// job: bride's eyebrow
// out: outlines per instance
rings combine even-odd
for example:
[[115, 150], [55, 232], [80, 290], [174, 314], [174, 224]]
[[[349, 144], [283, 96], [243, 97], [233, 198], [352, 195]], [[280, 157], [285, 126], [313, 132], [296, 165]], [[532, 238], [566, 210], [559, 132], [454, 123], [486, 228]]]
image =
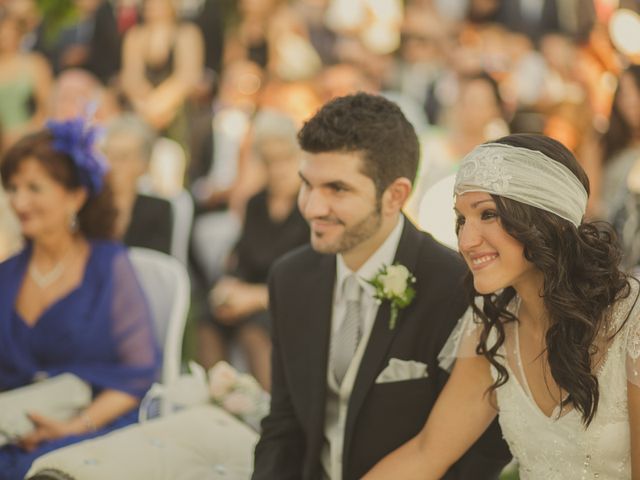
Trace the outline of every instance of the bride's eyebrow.
[[[473, 203], [469, 206], [474, 209], [475, 209], [480, 205], [484, 203], [490, 202], [494, 204], [495, 204], [495, 201], [492, 199], [484, 199], [486, 200], [481, 200]], [[454, 206], [453, 209], [455, 213], [461, 215], [458, 209]]]
[[480, 205], [484, 203], [490, 202], [494, 204], [495, 204], [495, 201], [492, 199], [484, 199], [486, 200], [481, 200], [473, 203], [471, 204], [471, 208], [476, 208]]

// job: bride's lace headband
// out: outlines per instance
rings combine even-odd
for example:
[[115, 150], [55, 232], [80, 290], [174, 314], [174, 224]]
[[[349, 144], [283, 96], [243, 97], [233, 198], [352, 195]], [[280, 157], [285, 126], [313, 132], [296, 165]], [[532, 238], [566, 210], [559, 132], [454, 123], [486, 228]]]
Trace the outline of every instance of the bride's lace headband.
[[458, 195], [468, 192], [484, 192], [497, 195], [550, 212], [573, 223], [576, 227], [580, 225], [586, 209], [588, 195], [584, 187], [578, 179], [567, 167], [538, 151], [496, 143], [489, 143], [478, 146], [462, 160], [455, 180], [454, 193]]

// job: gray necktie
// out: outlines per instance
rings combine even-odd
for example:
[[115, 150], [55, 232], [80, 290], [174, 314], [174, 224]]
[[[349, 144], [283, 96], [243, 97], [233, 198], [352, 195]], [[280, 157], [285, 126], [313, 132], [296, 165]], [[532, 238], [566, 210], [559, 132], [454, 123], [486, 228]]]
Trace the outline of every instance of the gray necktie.
[[339, 385], [341, 384], [355, 352], [362, 335], [362, 319], [361, 304], [362, 288], [359, 283], [355, 274], [351, 274], [344, 280], [343, 289], [343, 294], [346, 301], [346, 309], [344, 318], [338, 330], [334, 339], [332, 352], [333, 358], [333, 370]]

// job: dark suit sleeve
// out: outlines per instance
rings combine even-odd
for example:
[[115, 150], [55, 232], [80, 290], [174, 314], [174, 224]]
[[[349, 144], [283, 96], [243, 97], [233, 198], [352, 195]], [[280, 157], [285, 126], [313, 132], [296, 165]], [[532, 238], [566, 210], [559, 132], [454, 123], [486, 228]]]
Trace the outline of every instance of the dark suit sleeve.
[[[508, 447], [502, 436], [497, 419], [496, 419], [483, 434], [459, 460], [448, 471], [442, 480], [497, 480], [502, 470], [512, 457]], [[441, 369], [438, 369], [440, 388], [440, 392], [448, 379], [448, 374]], [[454, 314], [454, 318], [462, 315], [468, 305], [464, 302], [462, 310], [454, 305], [453, 308], [457, 308], [461, 312], [460, 315]]]
[[273, 322], [272, 376], [271, 407], [270, 412], [262, 423], [262, 433], [255, 450], [253, 480], [292, 480], [302, 478], [303, 463], [305, 448], [305, 439], [304, 434], [293, 407], [287, 381], [284, 370], [284, 362], [280, 345], [280, 334], [281, 320], [278, 315], [275, 273], [269, 277], [269, 295], [270, 311]]

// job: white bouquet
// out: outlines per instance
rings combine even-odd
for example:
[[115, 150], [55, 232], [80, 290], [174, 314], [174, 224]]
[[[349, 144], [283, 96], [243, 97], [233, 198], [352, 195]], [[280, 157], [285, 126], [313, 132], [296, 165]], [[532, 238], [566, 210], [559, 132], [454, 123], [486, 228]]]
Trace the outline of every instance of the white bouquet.
[[142, 401], [139, 411], [139, 420], [142, 422], [195, 406], [211, 402], [238, 418], [255, 430], [259, 431], [261, 419], [269, 412], [270, 396], [250, 374], [240, 373], [228, 363], [220, 361], [207, 372], [203, 367], [194, 362], [189, 362], [189, 373], [185, 373], [169, 384], [154, 384]]
[[219, 361], [208, 372], [209, 393], [212, 401], [253, 428], [257, 432], [260, 427], [260, 421], [269, 412], [270, 396], [260, 385], [253, 376], [245, 373], [240, 373], [225, 361]]

